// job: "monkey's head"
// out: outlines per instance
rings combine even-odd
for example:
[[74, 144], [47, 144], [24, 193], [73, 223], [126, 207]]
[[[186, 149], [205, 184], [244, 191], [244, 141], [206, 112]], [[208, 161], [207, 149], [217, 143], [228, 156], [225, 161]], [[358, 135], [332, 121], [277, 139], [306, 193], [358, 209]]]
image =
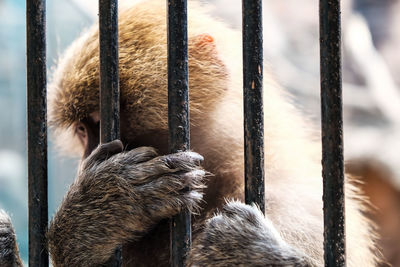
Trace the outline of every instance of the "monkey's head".
[[[156, 147], [162, 152], [166, 151], [168, 122], [167, 85], [167, 35], [165, 1], [153, 1], [152, 5], [137, 5], [120, 12], [119, 21], [119, 67], [120, 83], [121, 139], [125, 144], [133, 146], [147, 145]], [[53, 79], [49, 89], [49, 122], [56, 131], [56, 137], [68, 136], [68, 144], [63, 143], [62, 146], [78, 147], [81, 154], [87, 156], [99, 141], [99, 51], [98, 26], [96, 25], [74, 42], [61, 59], [54, 73]], [[196, 129], [204, 126], [208, 116], [216, 106], [218, 101], [227, 91], [229, 75], [222, 56], [220, 38], [217, 30], [221, 25], [198, 11], [194, 11], [188, 16], [203, 16], [204, 23], [215, 28], [206, 30], [203, 25], [197, 25], [189, 20], [189, 77], [191, 130], [195, 137]]]

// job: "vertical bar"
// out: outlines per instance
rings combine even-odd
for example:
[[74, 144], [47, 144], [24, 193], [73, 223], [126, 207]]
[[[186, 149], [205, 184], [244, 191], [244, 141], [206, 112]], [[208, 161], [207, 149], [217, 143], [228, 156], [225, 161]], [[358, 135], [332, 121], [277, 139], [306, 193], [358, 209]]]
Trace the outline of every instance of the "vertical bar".
[[[189, 131], [189, 107], [188, 84], [188, 58], [187, 35], [187, 0], [168, 0], [168, 108], [169, 112], [168, 116], [169, 130], [169, 153], [188, 150], [190, 146]], [[191, 241], [191, 214], [187, 209], [171, 219], [171, 266], [184, 266], [186, 258], [190, 249]]]
[[[120, 138], [120, 121], [119, 117], [120, 109], [120, 101], [119, 78], [118, 63], [119, 59], [118, 50], [118, 0], [99, 0], [99, 28], [100, 50], [100, 135], [100, 142], [105, 143]], [[122, 262], [121, 247], [119, 246], [106, 265], [116, 267], [121, 266]]]
[[100, 137], [101, 143], [109, 142], [120, 137], [119, 114], [119, 110], [120, 106], [119, 101], [120, 94], [119, 89], [118, 53], [118, 5], [117, 0], [99, 0], [99, 11], [100, 63], [100, 115], [101, 119], [100, 126]]
[[46, 115], [47, 111], [46, 94], [46, 60], [45, 9], [45, 0], [26, 0], [27, 46], [27, 109], [28, 131], [28, 170], [29, 226], [29, 265], [32, 266], [48, 267], [48, 253], [45, 235], [48, 223], [47, 169], [47, 119]]
[[244, 136], [245, 170], [245, 201], [247, 204], [256, 203], [264, 213], [265, 210], [265, 195], [264, 172], [264, 148], [263, 93], [263, 47], [262, 24], [262, 0], [242, 0], [243, 37], [243, 79], [244, 101]]
[[346, 266], [345, 249], [345, 225], [344, 210], [345, 206], [344, 189], [343, 139], [342, 98], [341, 55], [340, 0], [320, 0], [320, 45], [321, 89], [322, 141], [322, 165], [323, 183], [324, 237], [324, 248], [325, 266]]

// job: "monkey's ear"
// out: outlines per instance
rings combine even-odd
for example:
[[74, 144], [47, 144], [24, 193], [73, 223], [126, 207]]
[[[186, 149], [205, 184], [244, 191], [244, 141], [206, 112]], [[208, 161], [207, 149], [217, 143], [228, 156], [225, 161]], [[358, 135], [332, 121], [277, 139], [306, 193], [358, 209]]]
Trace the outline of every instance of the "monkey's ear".
[[216, 48], [215, 44], [214, 39], [211, 35], [207, 34], [202, 34], [191, 37], [189, 40], [189, 44], [192, 44], [195, 48], [200, 49], [214, 49]]

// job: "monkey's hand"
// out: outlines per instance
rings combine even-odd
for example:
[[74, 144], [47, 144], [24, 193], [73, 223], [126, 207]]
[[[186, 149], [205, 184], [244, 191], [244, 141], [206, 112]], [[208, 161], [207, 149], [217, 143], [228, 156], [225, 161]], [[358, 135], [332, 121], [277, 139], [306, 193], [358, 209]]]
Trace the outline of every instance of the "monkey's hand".
[[265, 218], [261, 211], [255, 206], [251, 206], [238, 202], [234, 201], [226, 204], [222, 212], [218, 213], [206, 222], [204, 228], [194, 241], [188, 262], [188, 266], [296, 266], [313, 266], [305, 255], [298, 252], [285, 242], [269, 220]]
[[98, 265], [106, 262], [118, 245], [130, 241], [136, 240], [142, 236], [162, 219], [170, 217], [178, 213], [185, 207], [194, 212], [202, 198], [203, 178], [205, 174], [199, 165], [203, 158], [198, 154], [193, 152], [184, 152], [163, 156], [157, 156], [155, 149], [148, 147], [142, 147], [126, 152], [121, 152], [123, 148], [121, 141], [114, 141], [98, 147], [83, 163], [77, 179], [71, 187], [50, 225], [48, 236], [49, 240], [49, 249], [55, 266], [89, 266]]

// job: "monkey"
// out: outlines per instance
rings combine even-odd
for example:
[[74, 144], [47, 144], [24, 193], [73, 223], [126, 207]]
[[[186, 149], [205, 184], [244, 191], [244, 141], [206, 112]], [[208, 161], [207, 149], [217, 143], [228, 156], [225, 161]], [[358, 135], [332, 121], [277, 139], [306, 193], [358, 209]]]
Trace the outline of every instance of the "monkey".
[[[93, 26], [70, 46], [58, 63], [49, 86], [49, 121], [58, 144], [63, 151], [82, 156], [77, 176], [49, 225], [47, 237], [53, 266], [102, 266], [109, 260], [117, 246], [122, 245], [123, 266], [167, 266], [169, 262], [169, 219], [186, 208], [193, 212], [193, 242], [186, 265], [191, 266], [323, 266], [323, 252], [322, 178], [319, 153], [320, 149], [312, 124], [303, 118], [291, 102], [290, 96], [277, 83], [268, 69], [264, 70], [266, 186], [266, 201], [265, 216], [257, 206], [244, 204], [244, 182], [241, 38], [240, 34], [208, 14], [202, 4], [188, 1], [188, 32], [191, 151], [168, 154], [167, 51], [167, 33], [165, 1], [150, 0], [123, 8], [119, 16], [119, 64], [121, 99], [121, 139], [99, 145], [99, 57], [98, 26]], [[352, 178], [346, 175], [346, 234], [348, 266], [376, 266], [379, 260], [373, 228], [362, 212], [366, 207], [366, 201], [350, 182]]]

